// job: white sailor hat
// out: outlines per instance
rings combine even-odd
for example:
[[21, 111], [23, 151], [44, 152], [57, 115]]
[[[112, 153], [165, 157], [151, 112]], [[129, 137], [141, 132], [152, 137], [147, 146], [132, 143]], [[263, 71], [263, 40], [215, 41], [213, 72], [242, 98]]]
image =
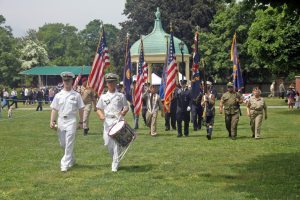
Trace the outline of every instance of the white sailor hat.
[[63, 80], [71, 80], [76, 76], [71, 72], [63, 72], [59, 75], [61, 76]]
[[107, 82], [111, 82], [119, 80], [118, 79], [118, 75], [111, 73], [109, 73], [105, 75], [105, 79]]

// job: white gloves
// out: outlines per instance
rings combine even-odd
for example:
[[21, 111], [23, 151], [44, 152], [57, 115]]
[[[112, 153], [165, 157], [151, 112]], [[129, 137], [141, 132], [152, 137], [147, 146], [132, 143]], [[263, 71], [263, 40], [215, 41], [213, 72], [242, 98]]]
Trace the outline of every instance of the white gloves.
[[191, 109], [189, 105], [187, 108], [187, 111], [190, 111]]

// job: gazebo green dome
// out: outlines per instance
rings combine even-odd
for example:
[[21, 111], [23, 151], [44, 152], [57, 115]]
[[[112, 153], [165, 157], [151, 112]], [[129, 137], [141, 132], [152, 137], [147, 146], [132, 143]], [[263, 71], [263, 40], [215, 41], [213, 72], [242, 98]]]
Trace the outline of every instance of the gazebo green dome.
[[[154, 26], [153, 31], [149, 34], [145, 36], [142, 36], [144, 49], [144, 54], [147, 55], [151, 55], [166, 54], [166, 36], [167, 34], [169, 38], [171, 34], [168, 34], [163, 30], [161, 21], [160, 16], [159, 8], [157, 8], [157, 12], [155, 13], [156, 17]], [[140, 51], [140, 38], [139, 40], [135, 42], [132, 46], [130, 50], [132, 56], [137, 55], [139, 55]], [[179, 43], [182, 41], [174, 36], [174, 41], [175, 51], [176, 55], [181, 55], [181, 52], [179, 48]], [[187, 47], [184, 43], [184, 48], [183, 53], [185, 54], [189, 54], [189, 52]]]

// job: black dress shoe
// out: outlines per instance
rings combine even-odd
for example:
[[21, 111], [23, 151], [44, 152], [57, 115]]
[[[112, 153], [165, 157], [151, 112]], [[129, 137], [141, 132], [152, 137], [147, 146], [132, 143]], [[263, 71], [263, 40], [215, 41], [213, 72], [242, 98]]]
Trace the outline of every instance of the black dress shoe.
[[169, 131], [171, 129], [169, 128], [165, 128], [165, 131]]
[[182, 137], [182, 134], [178, 134], [177, 137]]
[[252, 138], [255, 138], [255, 135], [253, 133]]

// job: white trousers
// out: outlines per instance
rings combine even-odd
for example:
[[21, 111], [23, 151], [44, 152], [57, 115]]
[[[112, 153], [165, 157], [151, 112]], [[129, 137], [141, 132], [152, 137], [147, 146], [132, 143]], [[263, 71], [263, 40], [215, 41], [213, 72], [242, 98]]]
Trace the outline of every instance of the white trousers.
[[117, 170], [119, 165], [119, 157], [121, 149], [120, 145], [112, 138], [108, 135], [109, 131], [114, 124], [116, 123], [116, 119], [106, 119], [104, 123], [104, 131], [103, 133], [104, 145], [107, 146], [109, 152], [112, 158], [112, 170]]
[[76, 124], [76, 118], [74, 123], [72, 119], [72, 121], [68, 121], [60, 120], [58, 122], [58, 129], [57, 134], [58, 132], [58, 137], [60, 145], [64, 151], [64, 155], [61, 160], [61, 168], [68, 168], [72, 166], [74, 164], [75, 160], [73, 151], [75, 142]]

